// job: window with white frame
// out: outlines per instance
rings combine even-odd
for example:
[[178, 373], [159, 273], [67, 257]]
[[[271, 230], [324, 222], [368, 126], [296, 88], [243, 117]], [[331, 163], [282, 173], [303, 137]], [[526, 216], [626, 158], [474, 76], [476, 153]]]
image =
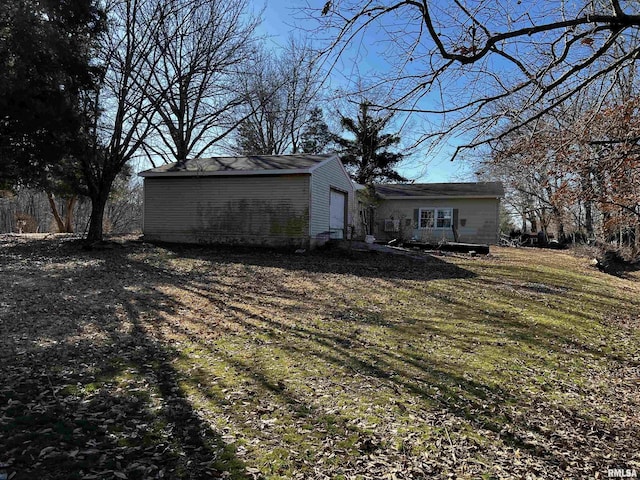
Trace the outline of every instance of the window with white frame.
[[452, 225], [453, 211], [451, 208], [447, 208], [443, 209], [436, 209], [436, 228], [451, 228]]
[[419, 222], [419, 228], [421, 229], [434, 228], [435, 209], [420, 209]]
[[419, 229], [438, 228], [451, 228], [453, 216], [453, 208], [422, 208], [419, 212]]

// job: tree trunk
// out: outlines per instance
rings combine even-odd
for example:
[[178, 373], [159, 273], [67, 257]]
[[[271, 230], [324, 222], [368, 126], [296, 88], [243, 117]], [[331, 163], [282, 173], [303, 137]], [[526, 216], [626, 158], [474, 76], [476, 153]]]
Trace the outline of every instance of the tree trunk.
[[[562, 213], [558, 207], [554, 206], [552, 209], [552, 221], [555, 223], [557, 231], [557, 236], [556, 240], [562, 243], [564, 240], [565, 234], [564, 229], [564, 225], [562, 215]], [[548, 224], [546, 229], [545, 227], [545, 234], [548, 240]]]
[[375, 210], [373, 206], [369, 206], [368, 209], [369, 231], [369, 235], [375, 235], [374, 220], [375, 222]]
[[74, 211], [75, 205], [77, 201], [77, 195], [72, 195], [67, 201], [66, 207], [65, 218], [65, 231], [68, 233], [74, 233], [73, 222]]
[[59, 233], [66, 233], [65, 224], [58, 211], [57, 206], [55, 202], [54, 195], [50, 192], [46, 192], [50, 207], [56, 223]]
[[103, 240], [103, 226], [104, 214], [110, 189], [111, 188], [103, 188], [94, 195], [91, 196], [92, 206], [89, 228], [86, 240], [89, 243], [99, 242]]
[[602, 241], [608, 242], [615, 238], [615, 233], [611, 227], [610, 224], [611, 215], [609, 211], [607, 210], [602, 212], [602, 229], [601, 227], [602, 235]]
[[563, 243], [564, 243], [566, 238], [565, 235], [564, 225], [561, 221], [558, 225], [558, 239], [557, 237], [558, 242]]
[[585, 207], [585, 227], [587, 236], [590, 241], [594, 236], [593, 220], [592, 207], [592, 202], [589, 200], [587, 200], [584, 205]]

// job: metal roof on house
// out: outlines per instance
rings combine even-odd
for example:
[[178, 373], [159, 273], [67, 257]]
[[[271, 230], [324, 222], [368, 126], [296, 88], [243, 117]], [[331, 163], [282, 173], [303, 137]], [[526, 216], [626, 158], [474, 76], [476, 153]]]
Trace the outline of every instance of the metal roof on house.
[[467, 183], [444, 183], [400, 184], [376, 184], [374, 187], [377, 194], [381, 197], [385, 199], [420, 198], [495, 198], [504, 196], [504, 188], [501, 182], [469, 182]]
[[139, 175], [143, 177], [164, 176], [194, 176], [239, 175], [274, 175], [310, 173], [317, 167], [335, 157], [335, 155], [318, 155], [301, 154], [297, 155], [259, 155], [228, 157], [218, 157], [191, 159], [180, 165], [176, 163], [169, 164], [141, 172]]

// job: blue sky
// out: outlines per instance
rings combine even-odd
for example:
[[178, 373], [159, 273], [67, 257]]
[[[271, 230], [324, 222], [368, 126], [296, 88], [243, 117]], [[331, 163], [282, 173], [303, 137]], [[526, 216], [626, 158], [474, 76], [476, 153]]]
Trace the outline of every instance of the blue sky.
[[[461, 159], [450, 162], [453, 148], [445, 146], [433, 151], [428, 151], [426, 146], [421, 146], [416, 149], [414, 154], [400, 170], [401, 174], [413, 180], [422, 182], [474, 181], [472, 170], [468, 164]], [[285, 43], [288, 36], [299, 28], [301, 32], [313, 29], [316, 25], [304, 19], [304, 14], [299, 11], [309, 4], [320, 9], [324, 4], [324, 0], [270, 0], [265, 6], [262, 18], [261, 32], [267, 36], [267, 42], [277, 47]], [[368, 36], [344, 54], [341, 60], [337, 62], [331, 73], [328, 86], [329, 91], [341, 87], [346, 87], [357, 78], [370, 78], [384, 70], [385, 66], [378, 56], [377, 51], [381, 46], [377, 37]], [[401, 136], [406, 139], [417, 136], [424, 130], [423, 120], [413, 115], [401, 131]], [[255, 10], [260, 11], [260, 5], [256, 4]], [[397, 129], [403, 124], [399, 123]]]

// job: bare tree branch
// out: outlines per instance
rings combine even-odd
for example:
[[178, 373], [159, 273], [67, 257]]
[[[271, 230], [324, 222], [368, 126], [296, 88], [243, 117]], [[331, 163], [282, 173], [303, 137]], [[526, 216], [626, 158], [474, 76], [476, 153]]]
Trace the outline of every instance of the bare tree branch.
[[151, 0], [161, 14], [152, 33], [152, 39], [156, 47], [153, 54], [146, 59], [146, 68], [150, 73], [151, 81], [145, 93], [148, 104], [152, 107], [151, 114], [148, 118], [158, 144], [153, 147], [155, 151], [165, 150], [163, 157], [171, 156], [173, 161], [181, 163], [188, 159], [202, 155], [237, 127], [238, 122], [233, 112], [243, 101], [235, 85], [245, 65], [251, 58], [254, 51], [254, 31], [258, 20], [246, 16], [247, 0], [224, 1], [220, 0]]
[[246, 75], [238, 79], [246, 103], [240, 110], [241, 121], [232, 150], [242, 154], [271, 154], [298, 153], [301, 147], [301, 138], [303, 130], [310, 118], [320, 83], [318, 79], [319, 71], [310, 47], [306, 42], [290, 38], [287, 46], [279, 55], [264, 51], [256, 60], [254, 68]]
[[[385, 46], [378, 51], [378, 84], [386, 85], [397, 100], [387, 107], [404, 112], [442, 116], [447, 119], [445, 128], [439, 132], [425, 132], [423, 139], [444, 137], [471, 131], [483, 133], [459, 144], [456, 153], [491, 142], [495, 125], [500, 123], [498, 106], [508, 100], [519, 108], [519, 121], [511, 125], [517, 129], [551, 112], [571, 99], [579, 90], [610, 81], [609, 76], [624, 68], [632, 68], [640, 46], [640, 4], [613, 0], [606, 2], [547, 0], [525, 5], [505, 0], [444, 1], [410, 0], [387, 2], [335, 0], [323, 17], [317, 10], [307, 9], [308, 14], [317, 19], [323, 32], [328, 32], [328, 45], [324, 50], [329, 65], [334, 68], [339, 58], [347, 59], [356, 43], [363, 38], [374, 39]], [[398, 32], [393, 25], [403, 24], [402, 32]]]

